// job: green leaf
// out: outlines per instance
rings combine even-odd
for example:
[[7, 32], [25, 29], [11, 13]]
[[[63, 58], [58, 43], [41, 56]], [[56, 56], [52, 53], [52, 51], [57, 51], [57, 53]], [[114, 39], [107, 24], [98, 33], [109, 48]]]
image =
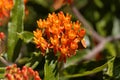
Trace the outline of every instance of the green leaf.
[[118, 35], [120, 34], [120, 20], [119, 19], [115, 17], [113, 20], [113, 24], [112, 35], [115, 35], [113, 36]]
[[96, 23], [96, 27], [97, 31], [101, 34], [99, 35], [106, 36], [107, 35], [106, 28], [107, 24], [110, 20], [112, 15], [110, 14], [112, 13], [106, 13], [104, 17], [103, 15], [103, 18], [99, 21]]
[[[17, 33], [19, 33], [23, 31], [23, 27], [24, 13], [24, 5], [23, 0], [14, 0], [14, 6], [11, 12], [10, 20], [11, 20], [8, 25], [8, 43], [7, 48], [8, 48], [7, 52], [7, 56], [9, 61], [12, 61], [15, 48], [19, 38], [18, 39]], [[18, 54], [17, 52], [16, 54]]]
[[50, 5], [48, 5], [46, 0], [29, 0], [32, 1], [43, 6], [44, 7], [48, 7]]
[[65, 76], [65, 78], [71, 78], [78, 77], [85, 76], [89, 75], [94, 74], [101, 71], [105, 68], [107, 67], [107, 63], [103, 64], [103, 65], [93, 69], [94, 70], [88, 71], [86, 71], [82, 73], [70, 75]]
[[28, 43], [32, 41], [33, 37], [33, 33], [26, 31], [22, 31], [24, 32], [18, 33], [18, 37], [24, 41], [26, 43]]
[[104, 5], [101, 0], [94, 0], [95, 4], [100, 8], [103, 8]]
[[106, 48], [108, 52], [110, 57], [114, 57], [115, 56], [116, 58], [116, 52], [114, 44], [110, 43], [107, 43], [106, 46]]
[[114, 45], [115, 44], [109, 43], [108, 43], [106, 47], [107, 50], [109, 54], [108, 58], [110, 58], [108, 61], [108, 69], [106, 73], [107, 75], [112, 76], [113, 76], [113, 66], [114, 68], [113, 64], [114, 66], [114, 61], [116, 57], [116, 51]]
[[36, 61], [31, 67], [33, 69], [34, 69], [38, 66], [39, 62], [40, 61]]
[[114, 62], [115, 57], [112, 58], [112, 59], [108, 61], [108, 69], [106, 73], [107, 75], [112, 76], [113, 76], [113, 72]]
[[113, 75], [113, 64], [115, 57], [112, 57], [112, 58], [107, 61], [107, 62], [100, 66], [88, 71], [81, 72], [77, 74], [68, 75], [70, 74], [68, 74], [63, 77], [65, 78], [69, 78], [80, 77], [89, 75], [94, 74], [98, 72], [102, 71], [106, 68], [108, 68], [106, 73], [108, 73], [110, 77], [111, 76]]
[[0, 67], [0, 79], [4, 78], [5, 70], [7, 68], [3, 67]]
[[21, 64], [25, 64], [25, 63], [29, 62], [29, 58], [28, 57], [24, 57], [24, 58], [19, 59], [17, 63]]
[[100, 19], [100, 14], [97, 10], [95, 12], [94, 10], [93, 16], [94, 14], [94, 18], [96, 21]]
[[[52, 61], [46, 58], [45, 61], [44, 69], [44, 73], [45, 77], [44, 80], [59, 80], [59, 77], [57, 72], [56, 72], [58, 68], [57, 67], [57, 61], [52, 60]], [[47, 56], [46, 55], [46, 57], [47, 57]]]
[[26, 62], [25, 66], [30, 67], [31, 63], [31, 62], [27, 63]]

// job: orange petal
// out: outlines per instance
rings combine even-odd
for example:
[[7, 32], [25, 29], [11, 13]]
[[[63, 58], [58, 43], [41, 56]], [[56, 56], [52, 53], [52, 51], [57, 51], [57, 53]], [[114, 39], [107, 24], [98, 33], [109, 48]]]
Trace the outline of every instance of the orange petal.
[[81, 43], [85, 49], [87, 47], [86, 44], [84, 37], [81, 41]]

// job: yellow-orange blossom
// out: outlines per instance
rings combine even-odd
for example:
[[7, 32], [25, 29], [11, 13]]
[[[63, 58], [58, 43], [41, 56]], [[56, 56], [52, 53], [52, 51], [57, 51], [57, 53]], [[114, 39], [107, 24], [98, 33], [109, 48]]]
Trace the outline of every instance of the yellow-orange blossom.
[[[14, 1], [12, 0], [0, 0], [0, 26], [3, 25], [4, 21], [8, 18], [9, 18], [11, 9], [12, 9], [14, 5]], [[28, 0], [24, 0], [24, 4], [26, 4]], [[26, 8], [25, 13], [28, 14], [28, 10]]]
[[37, 30], [33, 32], [35, 37], [34, 36], [34, 41], [37, 46], [38, 49], [39, 47], [42, 52], [44, 56], [45, 54], [45, 52], [47, 48], [52, 49], [53, 49], [55, 55], [58, 52], [60, 52], [59, 60], [65, 62], [67, 57], [69, 57], [76, 54], [76, 50], [78, 49], [78, 44], [83, 38], [85, 34], [85, 30], [80, 27], [80, 23], [78, 21], [74, 22], [71, 21], [71, 15], [68, 14], [64, 15], [64, 14], [62, 11], [57, 14], [54, 13], [54, 12], [51, 14], [49, 14], [47, 19], [40, 19], [37, 21], [38, 27], [38, 29]]

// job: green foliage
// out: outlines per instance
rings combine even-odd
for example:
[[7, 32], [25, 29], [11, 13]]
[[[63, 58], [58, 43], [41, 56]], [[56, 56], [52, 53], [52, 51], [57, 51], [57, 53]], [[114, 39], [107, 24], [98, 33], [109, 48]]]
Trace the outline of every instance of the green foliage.
[[5, 67], [0, 67], [0, 79], [3, 79], [4, 77]]
[[119, 80], [120, 78], [120, 71], [119, 73], [120, 69], [120, 60], [119, 62], [120, 58], [116, 58], [115, 61], [114, 66], [113, 70], [114, 68], [113, 73], [113, 79], [115, 80]]
[[[15, 48], [19, 38], [18, 39], [17, 33], [19, 33], [23, 31], [23, 26], [24, 12], [24, 5], [23, 0], [19, 0], [19, 1], [14, 0], [14, 6], [11, 12], [10, 20], [11, 18], [11, 20], [8, 25], [8, 46], [7, 44], [8, 49], [7, 52], [7, 56], [9, 61], [13, 61], [13, 57]], [[17, 53], [15, 52], [15, 54], [19, 54]]]
[[64, 76], [67, 78], [69, 78], [80, 77], [89, 75], [94, 74], [101, 71], [107, 67], [107, 63], [103, 64], [103, 65], [93, 69], [94, 70], [89, 71], [85, 71], [82, 73], [70, 75]]
[[46, 58], [45, 59], [44, 72], [44, 76], [45, 74], [44, 80], [59, 80], [59, 75], [57, 71], [58, 67], [57, 63], [58, 65], [58, 63], [55, 59], [51, 59], [55, 57], [53, 57], [54, 55], [54, 53], [52, 56], [48, 55], [49, 56], [45, 56]]
[[113, 76], [113, 70], [114, 64], [114, 60], [116, 57], [116, 52], [114, 48], [114, 45], [110, 43], [108, 43], [106, 49], [107, 47], [107, 50], [109, 53], [108, 59], [109, 57], [110, 59], [108, 62], [108, 69], [106, 73], [107, 74], [110, 76]]
[[100, 0], [94, 0], [95, 4], [100, 8], [103, 8], [104, 5], [102, 1]]
[[24, 41], [26, 43], [32, 42], [33, 36], [34, 38], [33, 33], [26, 31], [22, 31], [24, 32], [18, 33], [18, 37]]
[[44, 7], [48, 7], [49, 6], [46, 0], [29, 0], [43, 6]]

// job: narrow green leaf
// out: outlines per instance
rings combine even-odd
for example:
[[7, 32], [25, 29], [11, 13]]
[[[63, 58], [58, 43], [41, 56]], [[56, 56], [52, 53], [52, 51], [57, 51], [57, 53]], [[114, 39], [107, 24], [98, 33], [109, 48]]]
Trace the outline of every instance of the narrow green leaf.
[[82, 73], [70, 75], [65, 76], [65, 78], [69, 78], [78, 77], [85, 76], [89, 75], [94, 74], [101, 71], [105, 68], [107, 67], [107, 63], [105, 63], [105, 64], [94, 69], [90, 71], [86, 71]]
[[33, 37], [33, 33], [26, 31], [22, 31], [24, 32], [18, 33], [18, 37], [24, 41], [26, 43], [28, 43], [32, 41]]
[[29, 58], [27, 57], [25, 57], [18, 60], [19, 65], [20, 64], [24, 64], [28, 62], [29, 62]]
[[115, 44], [109, 43], [108, 43], [106, 47], [107, 50], [110, 56], [109, 55], [110, 59], [108, 61], [108, 69], [106, 73], [107, 75], [112, 76], [113, 76], [113, 73], [114, 61], [116, 57], [116, 51], [114, 45]]
[[30, 67], [31, 63], [31, 62], [27, 63], [26, 62], [25, 66]]
[[34, 69], [38, 66], [39, 62], [40, 61], [36, 61], [31, 67], [33, 69]]
[[[23, 24], [24, 12], [24, 5], [23, 0], [14, 0], [14, 6], [11, 12], [10, 20], [11, 20], [8, 25], [8, 43], [7, 48], [8, 48], [7, 52], [8, 60], [11, 61], [12, 61], [13, 57], [14, 50], [16, 45], [19, 38], [17, 37], [17, 33], [18, 33], [22, 32], [23, 28]], [[16, 54], [18, 54], [17, 52]]]
[[112, 58], [112, 59], [108, 61], [108, 69], [106, 73], [107, 74], [110, 76], [113, 76], [113, 72], [114, 62], [115, 57]]
[[56, 74], [57, 68], [57, 61], [53, 62], [55, 61], [51, 61], [47, 59], [45, 60], [44, 73], [45, 77], [44, 80], [59, 80], [59, 77], [57, 73]]
[[110, 20], [112, 15], [110, 14], [112, 13], [106, 13], [104, 17], [103, 15], [103, 18], [99, 21], [96, 23], [96, 27], [97, 31], [101, 34], [99, 35], [106, 36], [107, 34], [107, 33], [105, 29], [107, 25], [107, 24]]

